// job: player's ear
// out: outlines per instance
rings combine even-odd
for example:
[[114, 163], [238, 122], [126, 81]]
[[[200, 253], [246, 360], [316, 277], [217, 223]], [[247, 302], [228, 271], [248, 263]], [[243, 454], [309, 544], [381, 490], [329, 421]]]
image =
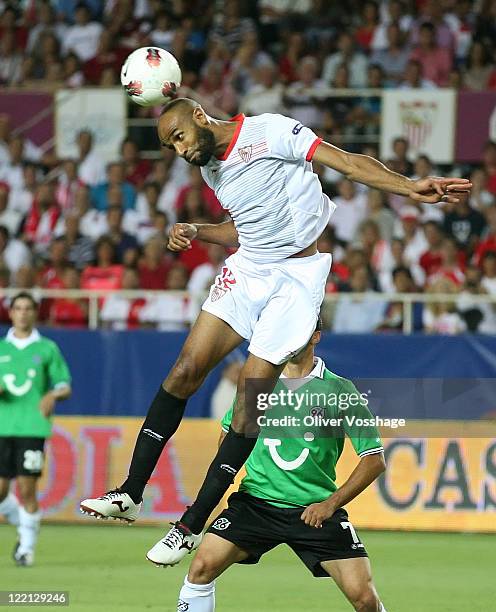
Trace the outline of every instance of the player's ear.
[[319, 331], [315, 331], [312, 337], [312, 344], [315, 345], [319, 343], [321, 339], [321, 332]]
[[208, 116], [207, 115], [204, 110], [201, 106], [198, 106], [194, 108], [193, 113], [193, 119], [198, 125], [205, 126], [209, 124]]

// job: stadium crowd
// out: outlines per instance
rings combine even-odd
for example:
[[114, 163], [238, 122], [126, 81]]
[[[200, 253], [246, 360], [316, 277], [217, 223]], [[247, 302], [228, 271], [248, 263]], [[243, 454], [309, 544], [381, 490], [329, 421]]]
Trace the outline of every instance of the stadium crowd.
[[[199, 93], [207, 111], [229, 113], [282, 112], [305, 124], [331, 143], [378, 157], [380, 97], [325, 97], [326, 88], [417, 88], [496, 89], [496, 0], [434, 0], [330, 3], [323, 0], [225, 0], [118, 0], [75, 2], [71, 0], [0, 2], [0, 85], [41, 91], [47, 88], [117, 85], [122, 61], [136, 47], [151, 44], [171, 50], [183, 67], [183, 85]], [[175, 222], [219, 222], [226, 216], [213, 192], [203, 182], [199, 171], [164, 148], [159, 159], [143, 159], [140, 138], [128, 137], [122, 144], [119, 158], [107, 165], [100, 159], [91, 131], [84, 129], [77, 136], [78, 158], [58, 159], [12, 129], [8, 115], [0, 113], [0, 287], [90, 289], [187, 289], [194, 295], [206, 291], [227, 254], [222, 247], [195, 242], [191, 250], [175, 255], [165, 250], [168, 227]], [[474, 305], [473, 295], [496, 294], [496, 143], [488, 141], [478, 166], [456, 168], [473, 181], [473, 192], [455, 205], [421, 205], [356, 185], [331, 170], [313, 164], [326, 191], [339, 205], [319, 243], [319, 250], [333, 253], [334, 261], [326, 290], [344, 295], [326, 319], [336, 332], [401, 331], [403, 324], [402, 303], [354, 298], [353, 293], [384, 292], [421, 292], [453, 294], [452, 302], [413, 307], [414, 330], [450, 334], [465, 331], [496, 333], [496, 313], [491, 304]], [[112, 295], [100, 303], [102, 324], [118, 329], [151, 326], [169, 330], [187, 327], [195, 311], [188, 298], [165, 292], [157, 296], [133, 300]], [[87, 326], [88, 306], [84, 299], [43, 299], [40, 315], [43, 321], [57, 326]], [[406, 138], [398, 137], [393, 143], [394, 157], [382, 161], [395, 170], [414, 178], [452, 170], [436, 168], [425, 154], [411, 162]], [[131, 106], [129, 111], [138, 117], [152, 117], [158, 111]], [[8, 300], [0, 303], [0, 322], [8, 321]]]

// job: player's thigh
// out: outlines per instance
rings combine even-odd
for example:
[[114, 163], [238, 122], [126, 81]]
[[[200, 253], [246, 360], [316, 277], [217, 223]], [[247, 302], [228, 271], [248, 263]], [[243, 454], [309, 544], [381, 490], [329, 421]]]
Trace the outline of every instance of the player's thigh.
[[256, 423], [259, 412], [257, 408], [257, 396], [260, 394], [267, 394], [272, 392], [286, 363], [276, 365], [262, 358], [249, 354], [247, 359], [240, 373], [238, 380], [236, 400], [233, 413], [232, 424], [233, 429], [238, 432], [250, 430], [257, 431], [258, 427]]
[[231, 542], [216, 535], [211, 533], [206, 533], [202, 542], [191, 564], [188, 575], [188, 580], [195, 584], [207, 584], [215, 579], [234, 563], [238, 563], [248, 558], [249, 554]]
[[209, 313], [202, 311], [193, 326], [183, 346], [180, 354], [173, 368], [165, 381], [167, 390], [178, 378], [202, 378], [228, 354], [235, 348], [240, 345], [243, 339], [237, 332], [224, 321]]
[[353, 605], [359, 609], [373, 610], [375, 605], [377, 605], [379, 600], [373, 583], [370, 562], [368, 557], [358, 557], [354, 558], [326, 561], [321, 562], [322, 567], [334, 580], [343, 593]]

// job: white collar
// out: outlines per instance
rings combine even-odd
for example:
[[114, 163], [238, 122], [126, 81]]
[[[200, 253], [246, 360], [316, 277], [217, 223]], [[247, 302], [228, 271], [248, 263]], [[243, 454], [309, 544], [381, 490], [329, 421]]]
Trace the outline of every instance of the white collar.
[[14, 334], [14, 329], [13, 327], [9, 329], [6, 337], [6, 341], [11, 343], [18, 349], [23, 349], [35, 342], [40, 341], [41, 337], [37, 329], [33, 329], [31, 333], [28, 337], [24, 338], [17, 338]]
[[[325, 367], [325, 364], [321, 358], [314, 356], [314, 367], [311, 371], [305, 378], [318, 378], [323, 379]], [[286, 379], [288, 377], [281, 373], [280, 378]]]

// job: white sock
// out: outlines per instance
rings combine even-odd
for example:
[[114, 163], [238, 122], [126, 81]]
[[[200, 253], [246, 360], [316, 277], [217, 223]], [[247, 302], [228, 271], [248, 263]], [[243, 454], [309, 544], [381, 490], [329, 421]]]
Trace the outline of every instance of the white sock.
[[8, 493], [4, 500], [0, 504], [0, 514], [5, 516], [6, 520], [11, 524], [15, 526], [19, 526], [19, 511], [20, 505], [16, 496], [12, 493]]
[[180, 592], [177, 610], [177, 612], [214, 612], [215, 608], [215, 582], [203, 585], [191, 584], [186, 577], [184, 581], [184, 584]]
[[41, 512], [30, 513], [26, 511], [24, 507], [20, 506], [19, 511], [19, 521], [18, 532], [20, 540], [20, 544], [18, 554], [33, 553], [36, 544], [41, 518]]
[[379, 612], [387, 612], [383, 604], [382, 603], [381, 601], [380, 604]]

